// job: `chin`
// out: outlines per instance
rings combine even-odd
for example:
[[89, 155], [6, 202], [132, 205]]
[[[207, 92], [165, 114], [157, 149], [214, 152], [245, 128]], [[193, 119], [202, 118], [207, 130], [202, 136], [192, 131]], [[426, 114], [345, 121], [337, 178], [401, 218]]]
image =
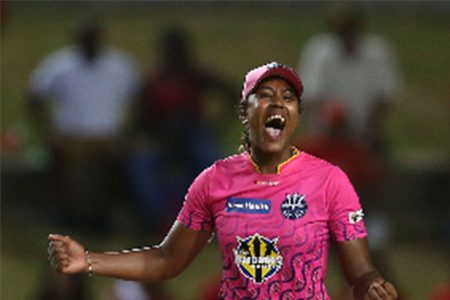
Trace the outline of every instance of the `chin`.
[[264, 143], [266, 144], [262, 145], [259, 147], [263, 152], [273, 154], [282, 153], [287, 147], [288, 146], [284, 143]]

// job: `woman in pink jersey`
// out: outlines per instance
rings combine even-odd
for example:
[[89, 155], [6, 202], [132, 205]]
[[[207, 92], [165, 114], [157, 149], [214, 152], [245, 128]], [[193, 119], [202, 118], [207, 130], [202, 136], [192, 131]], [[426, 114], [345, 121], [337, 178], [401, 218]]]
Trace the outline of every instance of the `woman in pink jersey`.
[[397, 293], [394, 287], [379, 274], [371, 263], [368, 250], [362, 210], [357, 196], [346, 175], [335, 166], [299, 150], [293, 146], [293, 137], [299, 118], [303, 88], [300, 78], [292, 69], [277, 63], [270, 63], [252, 70], [246, 75], [240, 105], [240, 117], [245, 127], [242, 153], [217, 161], [198, 176], [189, 189], [182, 209], [174, 225], [162, 243], [155, 247], [116, 253], [96, 253], [85, 250], [84, 246], [67, 236], [50, 235], [49, 254], [52, 265], [61, 273], [70, 274], [83, 272], [132, 280], [157, 281], [172, 278], [184, 270], [215, 233], [222, 251], [223, 267], [219, 299], [329, 299], [325, 285], [327, 260], [330, 241], [334, 241], [346, 280], [352, 288], [355, 299], [397, 299]]

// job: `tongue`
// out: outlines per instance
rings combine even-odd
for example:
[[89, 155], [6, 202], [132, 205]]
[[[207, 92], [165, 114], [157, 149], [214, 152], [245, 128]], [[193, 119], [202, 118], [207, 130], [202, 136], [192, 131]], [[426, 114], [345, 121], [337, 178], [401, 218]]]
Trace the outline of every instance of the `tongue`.
[[280, 136], [282, 131], [279, 129], [278, 129], [271, 127], [266, 127], [265, 130], [268, 136], [273, 137], [271, 138], [276, 138]]

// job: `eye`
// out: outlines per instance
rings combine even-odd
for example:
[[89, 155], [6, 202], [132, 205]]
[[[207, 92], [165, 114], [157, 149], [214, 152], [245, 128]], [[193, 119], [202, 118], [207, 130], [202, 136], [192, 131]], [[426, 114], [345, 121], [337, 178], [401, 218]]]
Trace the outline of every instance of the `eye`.
[[273, 97], [272, 93], [271, 93], [267, 91], [263, 91], [256, 93], [257, 98], [260, 99], [264, 99], [271, 98]]
[[283, 97], [286, 102], [290, 102], [298, 100], [297, 99], [297, 98], [294, 94], [290, 93], [286, 93]]

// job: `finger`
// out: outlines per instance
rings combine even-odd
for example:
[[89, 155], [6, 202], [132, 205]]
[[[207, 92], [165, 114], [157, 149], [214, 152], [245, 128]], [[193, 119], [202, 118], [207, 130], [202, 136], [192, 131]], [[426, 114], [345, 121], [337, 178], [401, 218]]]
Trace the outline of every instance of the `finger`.
[[388, 293], [388, 294], [394, 298], [397, 298], [398, 296], [398, 294], [394, 286], [389, 282], [385, 282], [383, 285], [383, 286]]
[[67, 252], [58, 252], [56, 255], [56, 257], [60, 260], [68, 260], [69, 258], [69, 254], [68, 256]]
[[58, 241], [54, 241], [56, 242], [52, 242], [51, 246], [52, 248], [53, 249], [57, 251], [61, 251], [65, 249], [66, 249], [66, 244], [62, 242]]
[[55, 269], [57, 270], [59, 267], [60, 263], [58, 259], [57, 258], [53, 257], [50, 262], [51, 266]]
[[383, 299], [387, 299], [388, 295], [387, 291], [386, 291], [382, 285], [383, 284], [374, 284], [373, 288], [382, 300]]
[[58, 249], [54, 248], [53, 247], [50, 251], [49, 255], [49, 259], [52, 260], [67, 260], [69, 259], [69, 255], [66, 250], [65, 248]]
[[61, 272], [69, 266], [69, 262], [67, 258], [55, 257], [53, 257], [51, 261], [51, 265], [58, 271]]
[[49, 255], [53, 256], [58, 254], [59, 253], [64, 253], [66, 252], [66, 248], [65, 245], [61, 244], [53, 243], [53, 244], [49, 246], [48, 251]]
[[382, 300], [381, 296], [378, 293], [377, 289], [375, 288], [375, 284], [377, 284], [378, 283], [373, 283], [368, 290], [367, 294], [369, 295], [369, 299], [374, 300]]
[[48, 236], [48, 240], [53, 241], [62, 240], [63, 236], [64, 235], [56, 234], [49, 234]]
[[70, 240], [71, 239], [70, 236], [66, 235], [54, 234], [49, 234], [48, 239], [48, 240], [53, 241], [57, 241], [66, 242]]

